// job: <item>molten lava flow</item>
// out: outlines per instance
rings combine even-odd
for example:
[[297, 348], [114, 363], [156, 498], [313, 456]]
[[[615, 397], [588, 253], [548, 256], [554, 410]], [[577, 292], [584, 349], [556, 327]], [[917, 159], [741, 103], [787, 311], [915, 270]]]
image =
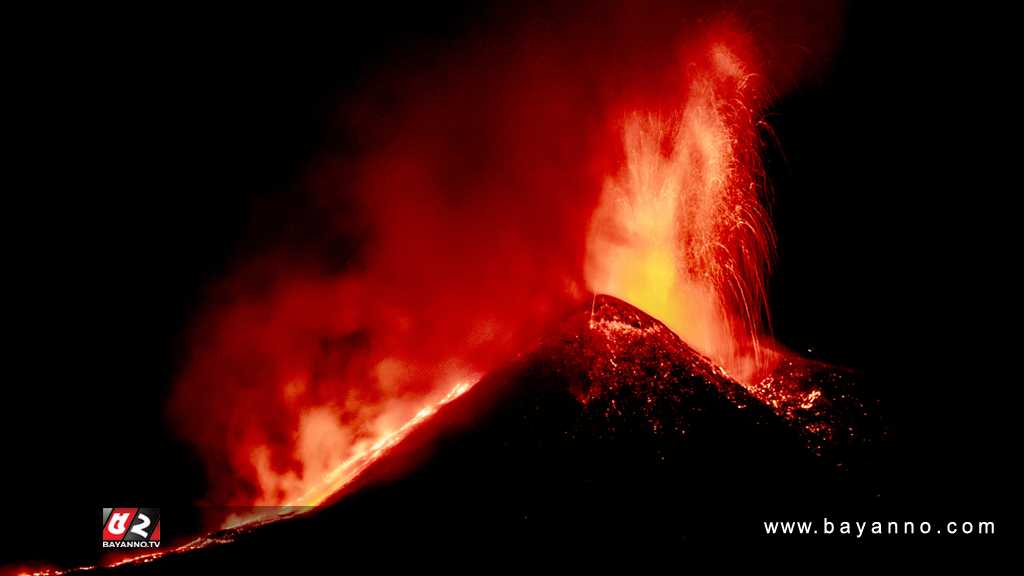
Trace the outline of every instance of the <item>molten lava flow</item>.
[[625, 165], [620, 174], [606, 183], [589, 231], [586, 266], [587, 283], [594, 292], [611, 294], [632, 303], [667, 324], [688, 343], [716, 361], [741, 383], [753, 383], [770, 369], [770, 360], [759, 342], [766, 311], [765, 279], [773, 249], [773, 232], [760, 200], [756, 123], [751, 82], [753, 75], [727, 47], [718, 43], [709, 52], [691, 82], [687, 100], [678, 114], [666, 118], [644, 113], [632, 113], [624, 127]]
[[[399, 443], [421, 424], [426, 421], [439, 410], [465, 393], [474, 386], [480, 377], [474, 377], [457, 383], [440, 399], [429, 401], [418, 411], [395, 430], [380, 435], [372, 445], [362, 448], [337, 465], [316, 476], [317, 481], [308, 485], [306, 491], [286, 503], [280, 510], [281, 515], [288, 515], [321, 504], [329, 498], [338, 494], [372, 464], [387, 454], [389, 450]], [[261, 519], [263, 514], [256, 513], [230, 517], [225, 521], [224, 528], [231, 528], [242, 526]], [[337, 423], [331, 421], [330, 426], [338, 427]]]
[[[268, 242], [276, 248], [246, 260], [211, 289], [207, 308], [197, 315], [190, 350], [171, 404], [174, 424], [208, 462], [209, 501], [218, 505], [317, 506], [352, 483], [364, 469], [479, 378], [536, 345], [553, 319], [589, 291], [617, 296], [651, 314], [757, 394], [778, 354], [766, 339], [765, 279], [772, 259], [773, 234], [763, 205], [758, 132], [762, 73], [777, 72], [756, 66], [750, 34], [698, 4], [670, 3], [652, 11], [596, 2], [587, 12], [555, 10], [486, 32], [406, 75], [388, 72], [344, 103], [340, 121], [348, 144], [316, 158], [302, 192], [309, 209], [286, 206], [307, 244], [292, 245], [289, 238]], [[618, 122], [614, 136], [603, 133], [611, 118]], [[776, 48], [772, 62], [789, 61]], [[718, 23], [696, 31], [693, 22]], [[234, 516], [227, 525], [253, 520]]]
[[[289, 198], [280, 213], [298, 215], [283, 228], [300, 231], [306, 245], [289, 238], [268, 241], [275, 248], [246, 259], [210, 290], [206, 307], [196, 315], [187, 358], [170, 404], [173, 424], [207, 462], [208, 502], [216, 505], [317, 506], [337, 494], [445, 405], [462, 395], [484, 375], [537, 345], [553, 320], [589, 292], [616, 296], [658, 319], [783, 417], [818, 409], [823, 392], [802, 385], [813, 368], [801, 364], [786, 374], [771, 376], [781, 354], [769, 340], [765, 282], [773, 258], [774, 236], [765, 208], [758, 134], [763, 76], [779, 77], [820, 33], [822, 17], [788, 16], [794, 30], [769, 20], [759, 33], [773, 35], [771, 68], [756, 65], [750, 34], [702, 3], [587, 3], [571, 9], [539, 9], [516, 22], [503, 12], [494, 28], [422, 63], [411, 73], [388, 71], [342, 106], [343, 145], [315, 159], [299, 198]], [[258, 526], [260, 515], [211, 519], [219, 527]], [[213, 535], [144, 558], [201, 547], [220, 538]], [[611, 118], [616, 123], [614, 135], [603, 133]], [[784, 11], [757, 9], [762, 16]]]

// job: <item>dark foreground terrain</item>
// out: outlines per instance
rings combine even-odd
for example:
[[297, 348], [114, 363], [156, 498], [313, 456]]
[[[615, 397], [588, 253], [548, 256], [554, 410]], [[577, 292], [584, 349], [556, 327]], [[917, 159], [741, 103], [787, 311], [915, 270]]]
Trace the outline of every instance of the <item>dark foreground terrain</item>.
[[[285, 570], [323, 570], [369, 560], [391, 566], [434, 565], [443, 558], [519, 561], [551, 557], [627, 558], [674, 561], [692, 552], [729, 548], [741, 542], [810, 550], [829, 543], [820, 538], [764, 535], [765, 520], [818, 519], [823, 512], [840, 517], [864, 510], [872, 500], [871, 444], [881, 430], [860, 402], [852, 402], [849, 378], [819, 377], [809, 382], [823, 391], [809, 411], [778, 401], [774, 407], [751, 395], [657, 321], [618, 299], [602, 296], [574, 314], [539, 347], [504, 370], [490, 375], [440, 412], [322, 509], [264, 526], [212, 535], [208, 546], [110, 570], [121, 574], [196, 573], [218, 570], [246, 573], [277, 566]], [[829, 382], [840, 382], [845, 389], [827, 388]], [[794, 376], [777, 378], [793, 386]]]

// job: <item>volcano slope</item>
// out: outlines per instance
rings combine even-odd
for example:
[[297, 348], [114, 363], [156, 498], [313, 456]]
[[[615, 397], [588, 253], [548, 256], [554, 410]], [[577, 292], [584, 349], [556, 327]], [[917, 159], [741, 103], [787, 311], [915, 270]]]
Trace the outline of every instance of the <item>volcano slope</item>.
[[[288, 570], [316, 569], [373, 557], [388, 564], [411, 565], [450, 555], [508, 558], [634, 553], [669, 558], [706, 544], [764, 538], [763, 520], [819, 517], [824, 502], [856, 507], [862, 491], [849, 481], [847, 451], [822, 454], [835, 426], [849, 427], [823, 410], [794, 416], [786, 405], [772, 407], [737, 384], [658, 321], [619, 299], [600, 295], [573, 313], [533, 350], [499, 372], [489, 374], [469, 391], [445, 407], [322, 507], [312, 512], [256, 528], [227, 531], [211, 537], [227, 543], [115, 569], [119, 573], [201, 572], [212, 569], [255, 570], [280, 563]], [[807, 430], [830, 432], [808, 437]]]

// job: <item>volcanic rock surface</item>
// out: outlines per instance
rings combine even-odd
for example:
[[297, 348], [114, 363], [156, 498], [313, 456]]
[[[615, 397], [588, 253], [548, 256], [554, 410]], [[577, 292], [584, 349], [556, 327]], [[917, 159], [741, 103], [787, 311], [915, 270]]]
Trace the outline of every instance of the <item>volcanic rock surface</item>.
[[409, 565], [446, 556], [504, 558], [520, 555], [631, 554], [670, 558], [697, 544], [759, 536], [763, 520], [798, 517], [804, 508], [819, 513], [819, 499], [847, 485], [831, 458], [821, 458], [819, 448], [830, 440], [805, 429], [808, 422], [831, 426], [833, 421], [793, 417], [743, 388], [658, 321], [616, 298], [599, 296], [575, 312], [537, 348], [481, 382], [447, 406], [320, 510], [262, 526], [214, 534], [211, 539], [230, 542], [116, 568], [119, 573], [205, 572], [212, 569], [259, 570], [278, 564], [291, 571], [354, 563], [370, 558], [393, 565]]

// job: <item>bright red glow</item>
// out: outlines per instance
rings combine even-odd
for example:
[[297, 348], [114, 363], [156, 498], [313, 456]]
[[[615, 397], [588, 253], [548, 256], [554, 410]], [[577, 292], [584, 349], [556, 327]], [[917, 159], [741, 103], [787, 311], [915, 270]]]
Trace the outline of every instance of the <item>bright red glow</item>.
[[[774, 254], [774, 234], [766, 208], [760, 134], [768, 94], [784, 91], [830, 41], [835, 18], [831, 2], [761, 6], [749, 20], [696, 3], [595, 2], [572, 8], [551, 8], [533, 18], [503, 18], [408, 70], [381, 72], [338, 108], [341, 127], [357, 152], [326, 151], [316, 158], [300, 193], [312, 208], [296, 216], [296, 227], [313, 229], [311, 246], [281, 245], [243, 263], [210, 288], [205, 307], [194, 320], [190, 351], [169, 406], [174, 425], [205, 460], [212, 504], [317, 506], [338, 493], [447, 404], [470, 390], [482, 376], [530, 349], [564, 310], [597, 292], [617, 296], [660, 320], [774, 409], [811, 408], [822, 392], [781, 388], [766, 376], [784, 353], [770, 338], [765, 286]], [[107, 563], [144, 562], [216, 543], [204, 536], [181, 546]], [[248, 515], [211, 519], [220, 528], [272, 520]]]
[[[772, 367], [772, 348], [766, 335], [765, 281], [772, 259], [773, 233], [764, 208], [758, 130], [767, 77], [790, 75], [793, 57], [773, 38], [767, 61], [747, 27], [700, 7], [659, 6], [655, 11], [612, 5], [593, 8], [586, 18], [553, 10], [544, 26], [502, 22], [410, 72], [373, 77], [360, 95], [342, 104], [343, 130], [359, 143], [358, 152], [321, 155], [306, 184], [314, 208], [298, 220], [321, 231], [313, 250], [282, 248], [248, 262], [211, 289], [208, 308], [197, 318], [190, 357], [171, 404], [176, 425], [208, 461], [212, 503], [315, 506], [339, 491], [442, 406], [464, 392], [482, 375], [529, 349], [560, 312], [592, 291], [616, 295], [655, 316], [745, 385], [753, 384]], [[252, 520], [234, 517], [226, 525]]]
[[769, 356], [760, 344], [767, 307], [765, 281], [773, 251], [773, 231], [762, 204], [757, 127], [756, 73], [724, 43], [714, 43], [693, 64], [688, 92], [679, 111], [664, 117], [642, 109], [626, 117], [623, 138], [626, 160], [619, 174], [606, 182], [588, 236], [586, 271], [587, 285], [595, 292], [618, 296], [663, 321], [688, 343], [720, 364], [737, 380], [750, 384], [770, 369]]

